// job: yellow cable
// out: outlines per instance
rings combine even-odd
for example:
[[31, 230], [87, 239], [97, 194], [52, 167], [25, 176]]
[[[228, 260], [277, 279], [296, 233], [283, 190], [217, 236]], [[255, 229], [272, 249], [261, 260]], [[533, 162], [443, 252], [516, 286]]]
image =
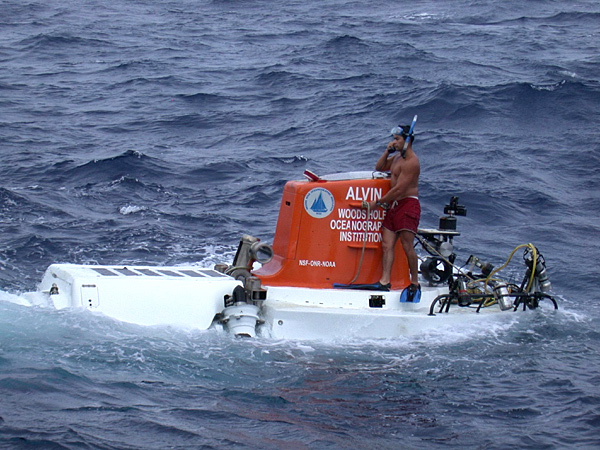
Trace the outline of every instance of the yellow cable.
[[493, 275], [506, 267], [509, 263], [516, 252], [518, 250], [525, 247], [529, 247], [532, 252], [533, 262], [530, 279], [527, 286], [526, 291], [529, 291], [532, 285], [535, 274], [536, 265], [537, 261], [537, 251], [534, 245], [530, 243], [526, 244], [522, 244], [516, 247], [511, 253], [509, 257], [505, 263], [500, 267], [494, 270], [489, 274], [485, 280], [484, 284], [485, 290], [487, 290], [487, 286]]

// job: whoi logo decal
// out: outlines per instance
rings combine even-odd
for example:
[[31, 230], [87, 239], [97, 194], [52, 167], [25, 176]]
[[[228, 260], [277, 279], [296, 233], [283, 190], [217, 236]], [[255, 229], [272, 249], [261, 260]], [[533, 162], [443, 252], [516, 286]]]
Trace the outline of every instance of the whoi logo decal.
[[304, 200], [304, 205], [305, 209], [310, 216], [317, 218], [323, 218], [328, 216], [333, 211], [335, 203], [334, 197], [327, 189], [321, 188], [315, 188], [308, 192]]

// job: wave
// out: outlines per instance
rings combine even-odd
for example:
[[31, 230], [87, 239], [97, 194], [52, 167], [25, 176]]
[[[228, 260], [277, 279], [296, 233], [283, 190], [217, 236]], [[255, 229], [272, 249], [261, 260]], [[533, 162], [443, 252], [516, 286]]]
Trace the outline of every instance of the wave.
[[344, 35], [340, 36], [337, 36], [328, 40], [325, 44], [326, 49], [327, 48], [339, 50], [357, 49], [358, 48], [362, 50], [368, 46], [363, 40], [357, 37], [349, 35]]
[[[446, 123], [468, 119], [479, 121], [484, 117], [491, 118], [500, 116], [513, 117], [521, 117], [526, 116], [528, 120], [534, 119], [545, 120], [549, 118], [556, 120], [560, 118], [572, 120], [574, 111], [578, 119], [587, 120], [596, 114], [596, 106], [600, 100], [600, 87], [577, 81], [563, 79], [553, 83], [539, 84], [519, 82], [488, 86], [460, 85], [444, 83], [432, 88], [422, 88], [411, 99], [417, 112], [424, 115], [434, 123]], [[535, 105], [535, 115], [532, 115], [532, 105]]]
[[71, 186], [76, 186], [83, 182], [88, 186], [99, 183], [118, 183], [148, 176], [158, 179], [172, 175], [172, 171], [166, 169], [166, 164], [158, 159], [148, 156], [137, 150], [127, 150], [119, 155], [100, 159], [95, 159], [81, 165], [73, 167], [71, 161], [63, 161], [56, 163], [46, 170], [41, 180]]
[[219, 94], [199, 92], [194, 94], [180, 94], [175, 96], [191, 104], [197, 104], [203, 107], [210, 106], [221, 106], [235, 100], [233, 98], [229, 97]]
[[262, 72], [256, 76], [256, 81], [259, 85], [264, 86], [293, 86], [299, 83], [308, 81], [310, 78], [304, 75], [285, 70], [278, 70], [271, 68], [267, 70], [261, 71]]
[[91, 47], [106, 46], [111, 45], [109, 41], [96, 38], [81, 37], [68, 34], [47, 34], [44, 33], [23, 39], [17, 43], [22, 47], [22, 50], [37, 50], [47, 52], [56, 52], [67, 49], [72, 51], [75, 48], [80, 47], [83, 49], [87, 49]]
[[14, 192], [6, 188], [0, 187], [0, 207], [3, 211], [6, 208], [12, 208], [16, 207], [21, 209], [26, 201], [27, 201], [25, 197]]
[[516, 24], [521, 25], [527, 23], [540, 23], [546, 26], [562, 26], [566, 25], [575, 26], [580, 28], [587, 25], [597, 28], [598, 21], [600, 18], [600, 12], [594, 11], [565, 11], [548, 15], [541, 14], [536, 16], [520, 16], [520, 17], [494, 21], [488, 21], [482, 24], [489, 25], [499, 25]]

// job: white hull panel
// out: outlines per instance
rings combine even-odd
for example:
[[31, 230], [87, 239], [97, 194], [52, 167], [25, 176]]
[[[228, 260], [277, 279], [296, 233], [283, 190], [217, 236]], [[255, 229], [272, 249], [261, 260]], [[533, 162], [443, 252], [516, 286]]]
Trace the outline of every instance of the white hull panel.
[[[400, 291], [383, 292], [333, 289], [329, 290], [283, 287], [269, 287], [267, 297], [262, 308], [262, 314], [267, 330], [271, 337], [285, 339], [323, 339], [366, 338], [382, 339], [417, 334], [437, 329], [442, 323], [479, 320], [481, 315], [489, 316], [490, 312], [497, 313], [502, 312], [496, 307], [477, 314], [471, 309], [453, 307], [452, 313], [428, 316], [430, 305], [437, 296], [448, 292], [446, 287], [432, 288], [423, 287], [421, 301], [415, 304], [400, 302]], [[369, 307], [369, 301], [372, 296], [384, 296], [385, 304], [380, 307]]]
[[[143, 325], [171, 325], [189, 328], [208, 329], [211, 325], [215, 316], [224, 310], [224, 295], [231, 294], [235, 286], [242, 285], [239, 281], [213, 270], [194, 267], [104, 266], [91, 266], [68, 264], [54, 264], [47, 269], [38, 290], [47, 293], [55, 308], [85, 308], [125, 322]], [[58, 293], [53, 293], [53, 284]]]

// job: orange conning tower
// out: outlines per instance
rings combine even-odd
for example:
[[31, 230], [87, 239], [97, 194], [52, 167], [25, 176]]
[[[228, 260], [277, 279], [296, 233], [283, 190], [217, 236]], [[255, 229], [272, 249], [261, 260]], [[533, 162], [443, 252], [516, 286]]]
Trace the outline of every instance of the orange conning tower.
[[[365, 238], [366, 243], [359, 275], [354, 284], [376, 283], [381, 275], [381, 224], [386, 212], [378, 208], [367, 217], [367, 210], [361, 208], [362, 201], [376, 201], [390, 189], [390, 180], [381, 178], [353, 178], [350, 173], [348, 179], [309, 181], [290, 181], [285, 185], [273, 244], [274, 258], [255, 272], [265, 286], [285, 286], [319, 288], [332, 288], [334, 283], [350, 283], [358, 271]], [[393, 289], [403, 288], [410, 283], [409, 273], [406, 259], [398, 242], [392, 277]]]

